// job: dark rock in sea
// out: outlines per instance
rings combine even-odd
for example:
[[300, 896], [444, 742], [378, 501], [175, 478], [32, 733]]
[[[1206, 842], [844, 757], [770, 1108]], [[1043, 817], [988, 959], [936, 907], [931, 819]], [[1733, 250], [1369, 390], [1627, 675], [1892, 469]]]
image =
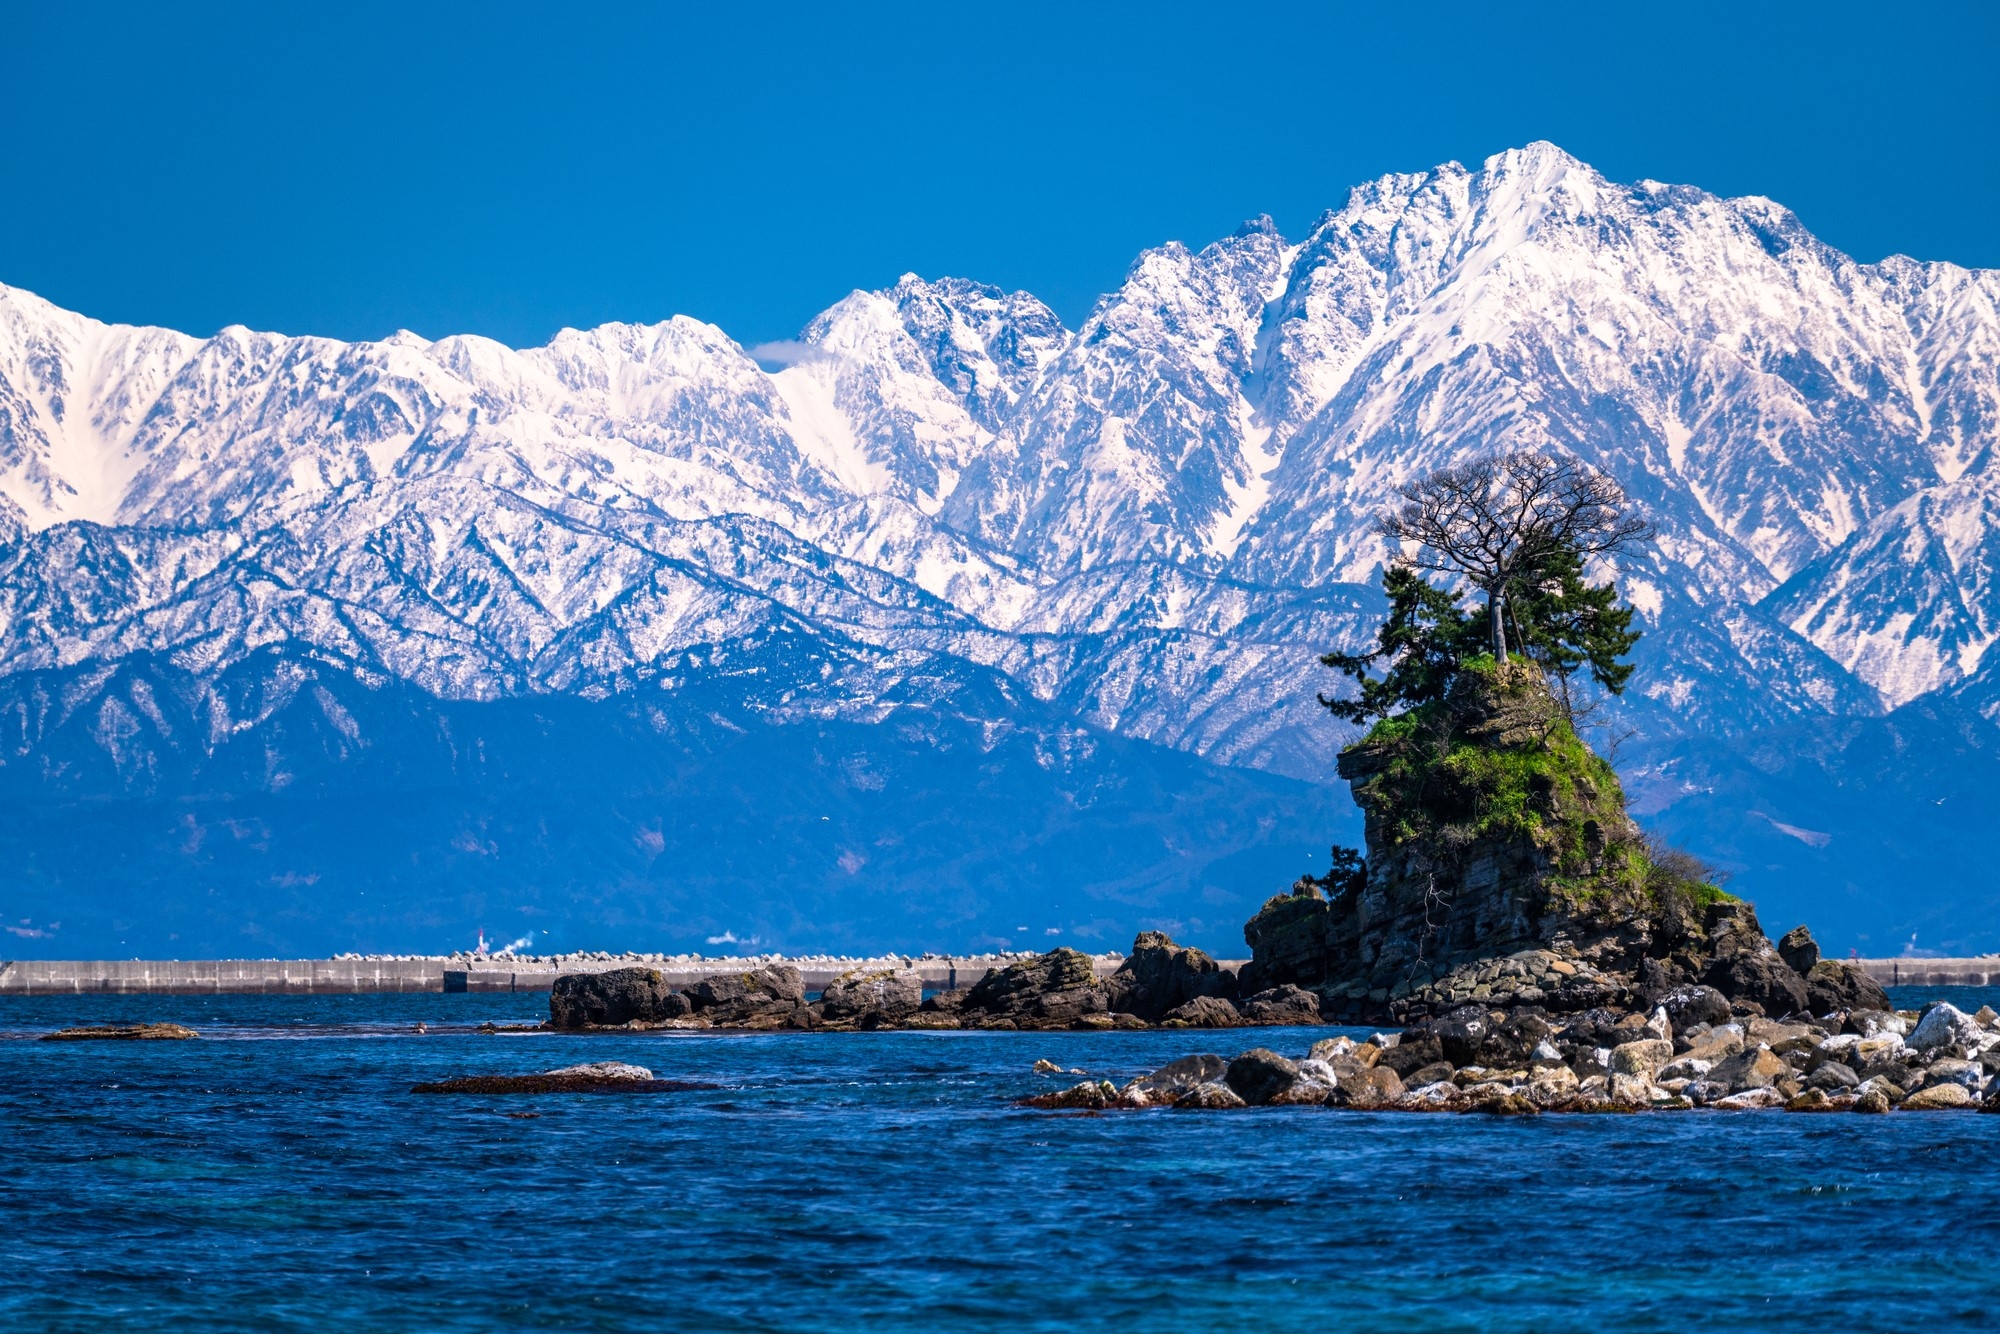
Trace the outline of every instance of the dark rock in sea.
[[713, 1088], [712, 1084], [657, 1079], [648, 1068], [615, 1062], [597, 1062], [526, 1075], [496, 1076], [471, 1076], [415, 1085], [411, 1091], [426, 1094], [471, 1094], [488, 1095], [574, 1093], [632, 1094], [677, 1092]]
[[1443, 1059], [1442, 1045], [1433, 1033], [1421, 1031], [1406, 1033], [1398, 1043], [1384, 1052], [1377, 1063], [1379, 1067], [1391, 1070], [1406, 1080], [1413, 1071]]
[[1223, 1081], [1248, 1105], [1264, 1104], [1299, 1080], [1299, 1067], [1296, 1063], [1266, 1048], [1253, 1048], [1229, 1063]]
[[787, 1026], [803, 1017], [805, 991], [802, 972], [793, 965], [777, 963], [739, 973], [709, 975], [688, 989], [686, 994], [693, 1007], [694, 1016], [718, 1027], [774, 1028]]
[[655, 1023], [685, 1016], [693, 1009], [688, 999], [671, 988], [657, 968], [632, 967], [604, 971], [564, 974], [555, 978], [550, 995], [550, 1026], [560, 1029], [619, 1026], [631, 1023]]
[[1440, 1082], [1450, 1081], [1454, 1072], [1453, 1062], [1439, 1060], [1403, 1074], [1403, 1081], [1408, 1087], [1416, 1088]]
[[1322, 1022], [1319, 997], [1314, 993], [1290, 983], [1256, 993], [1239, 1002], [1242, 1014], [1249, 1023], [1261, 1025], [1316, 1025]]
[[1021, 1105], [1044, 1110], [1101, 1110], [1112, 1106], [1118, 1095], [1116, 1087], [1108, 1081], [1085, 1081], [1067, 1089], [1022, 1099]]
[[1809, 1013], [1821, 1016], [1860, 1010], [1887, 1010], [1891, 1006], [1885, 990], [1857, 963], [1822, 959], [1815, 963], [1805, 976]]
[[915, 969], [886, 969], [882, 970], [853, 970], [837, 976], [822, 992], [819, 1007], [823, 1019], [830, 1023], [844, 1023], [863, 1028], [896, 1024], [916, 1014], [924, 1002], [922, 977]]
[[132, 1041], [187, 1040], [200, 1036], [196, 1030], [175, 1023], [141, 1023], [137, 1024], [108, 1024], [75, 1026], [42, 1035], [42, 1041], [96, 1041], [101, 1040]]
[[1224, 1082], [1207, 1082], [1192, 1086], [1174, 1100], [1173, 1107], [1179, 1110], [1228, 1110], [1244, 1108], [1248, 1105], [1238, 1094]]
[[1151, 1104], [1170, 1103], [1193, 1087], [1222, 1079], [1229, 1065], [1221, 1056], [1204, 1054], [1181, 1058], [1138, 1078], [1127, 1085], [1126, 1092], [1137, 1091]]
[[1333, 1105], [1362, 1109], [1379, 1108], [1390, 1104], [1405, 1093], [1405, 1083], [1396, 1070], [1381, 1062], [1373, 1066], [1341, 1076], [1337, 1085]]
[[1197, 997], [1162, 1016], [1159, 1026], [1171, 1028], [1226, 1028], [1240, 1026], [1246, 1021], [1240, 1011], [1228, 1001], [1215, 997]]
[[1149, 931], [1138, 934], [1126, 959], [1106, 984], [1107, 1004], [1112, 1011], [1129, 1013], [1148, 1023], [1156, 1023], [1168, 1013], [1196, 998], [1209, 997], [1232, 1001], [1237, 994], [1237, 974], [1221, 967], [1202, 950], [1178, 946], [1165, 933]]
[[1481, 1049], [1492, 1030], [1491, 1020], [1484, 1006], [1461, 1006], [1429, 1024], [1429, 1031], [1437, 1039], [1443, 1058], [1456, 1065], [1477, 1064], [1481, 1058]]
[[1063, 1028], [1075, 1026], [1084, 1016], [1111, 1012], [1105, 984], [1096, 978], [1093, 957], [1073, 949], [1061, 948], [990, 972], [970, 989], [958, 1012], [961, 1023], [968, 1027]]

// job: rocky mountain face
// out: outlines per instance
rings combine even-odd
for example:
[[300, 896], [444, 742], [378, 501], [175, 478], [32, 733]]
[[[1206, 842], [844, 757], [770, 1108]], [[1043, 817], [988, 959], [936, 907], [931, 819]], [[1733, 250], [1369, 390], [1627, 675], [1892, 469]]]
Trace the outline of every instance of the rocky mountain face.
[[[1625, 583], [1646, 624], [1636, 688], [1616, 720], [1644, 811], [1701, 825], [1721, 772], [1785, 729], [1819, 729], [1819, 776], [1802, 785], [1751, 765], [1758, 824], [1722, 853], [1776, 894], [1806, 892], [1798, 868], [1835, 807], [1880, 777], [1846, 758], [1850, 726], [1918, 707], [1938, 718], [1952, 790], [1982, 791], [2000, 708], [1988, 496], [2000, 402], [2000, 274], [1900, 259], [1861, 265], [1821, 244], [1779, 205], [1655, 183], [1615, 184], [1548, 144], [1367, 184], [1295, 242], [1262, 219], [1198, 251], [1174, 243], [1146, 253], [1075, 332], [1032, 297], [947, 278], [852, 294], [783, 346], [748, 350], [698, 320], [566, 332], [524, 352], [471, 336], [349, 344], [228, 329], [211, 338], [103, 324], [0, 287], [0, 684], [9, 699], [5, 784], [40, 803], [265, 799], [284, 767], [219, 762], [269, 744], [279, 699], [371, 757], [423, 752], [415, 734], [369, 731], [343, 699], [407, 687], [438, 713], [511, 701], [621, 701], [692, 726], [708, 681], [732, 683], [722, 720], [785, 751], [784, 726], [861, 726], [919, 762], [951, 724], [987, 737], [1034, 734], [1036, 754], [1058, 755], [1064, 736], [1119, 737], [1181, 753], [1224, 788], [1260, 774], [1324, 785], [1343, 737], [1313, 701], [1318, 653], [1369, 632], [1384, 550], [1369, 521], [1402, 479], [1496, 445], [1573, 450], [1623, 481], [1662, 532]], [[1913, 855], [1886, 821], [1838, 830], [1851, 912], [1828, 935], [1971, 940], [1959, 917], [1875, 883]], [[328, 849], [259, 872], [350, 883]], [[1190, 892], [1258, 902], [1258, 887], [1194, 875]], [[1020, 772], [1030, 786], [1064, 770], [1060, 759]], [[187, 868], [153, 857], [162, 884]]]

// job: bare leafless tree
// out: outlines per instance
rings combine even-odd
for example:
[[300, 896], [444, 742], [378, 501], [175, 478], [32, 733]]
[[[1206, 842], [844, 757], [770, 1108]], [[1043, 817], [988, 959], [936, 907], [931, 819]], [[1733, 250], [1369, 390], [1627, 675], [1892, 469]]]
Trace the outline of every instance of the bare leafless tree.
[[1398, 489], [1403, 503], [1382, 518], [1378, 530], [1394, 542], [1416, 546], [1404, 557], [1419, 568], [1462, 575], [1486, 595], [1495, 658], [1504, 662], [1508, 654], [1502, 618], [1510, 588], [1534, 574], [1552, 554], [1567, 547], [1583, 559], [1610, 555], [1652, 535], [1652, 525], [1628, 511], [1624, 491], [1613, 479], [1574, 458], [1516, 450], [1441, 469]]

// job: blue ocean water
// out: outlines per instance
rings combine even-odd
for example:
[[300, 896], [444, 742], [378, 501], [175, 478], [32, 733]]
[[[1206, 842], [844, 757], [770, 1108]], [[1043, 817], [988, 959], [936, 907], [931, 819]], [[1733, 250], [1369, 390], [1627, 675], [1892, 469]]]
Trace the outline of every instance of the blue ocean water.
[[[477, 996], [0, 1000], [0, 1326], [10, 1329], [413, 1330], [1064, 1329], [1103, 1324], [1195, 1329], [1650, 1330], [1678, 1327], [2000, 1327], [2000, 1116], [1944, 1114], [1874, 1117], [1707, 1113], [1504, 1120], [1274, 1109], [1228, 1114], [1047, 1115], [1014, 1108], [1012, 1099], [1066, 1082], [1030, 1073], [1037, 1057], [1119, 1079], [1189, 1052], [1266, 1045], [1297, 1055], [1325, 1029], [1221, 1033], [487, 1036], [472, 1025], [541, 1018], [541, 997]], [[414, 1082], [464, 1074], [525, 1072], [596, 1058], [631, 1060], [714, 1089], [654, 1096], [440, 1097], [410, 1094]], [[202, 1030], [199, 1042], [56, 1044], [17, 1040], [64, 1023], [174, 1019]], [[1962, 1006], [2000, 1000], [1993, 991], [1951, 995]]]

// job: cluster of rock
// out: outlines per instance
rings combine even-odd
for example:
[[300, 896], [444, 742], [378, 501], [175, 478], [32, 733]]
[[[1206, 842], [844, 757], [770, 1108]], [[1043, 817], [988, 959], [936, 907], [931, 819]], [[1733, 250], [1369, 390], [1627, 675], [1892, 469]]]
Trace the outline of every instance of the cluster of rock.
[[1102, 977], [1095, 957], [1064, 947], [989, 971], [973, 986], [926, 995], [919, 971], [908, 967], [862, 968], [841, 974], [809, 1001], [799, 969], [785, 962], [739, 972], [713, 975], [689, 986], [671, 985], [657, 969], [640, 967], [559, 975], [551, 991], [550, 1024], [554, 1028], [913, 1029], [1052, 1029], [1213, 1028], [1260, 1024], [1309, 1024], [1322, 1022], [1317, 996], [1302, 988], [1285, 984], [1241, 997], [1235, 974], [1198, 949], [1179, 946], [1161, 932], [1144, 932], [1115, 972]]
[[2000, 1113], [2000, 1016], [1988, 1007], [1971, 1016], [1945, 1003], [1922, 1012], [1861, 1011], [1849, 1014], [1841, 1029], [1758, 1018], [1736, 1022], [1718, 991], [1690, 987], [1647, 1015], [1586, 1011], [1558, 1027], [1542, 1014], [1468, 1007], [1362, 1043], [1341, 1036], [1316, 1043], [1302, 1062], [1259, 1047], [1228, 1062], [1217, 1056], [1186, 1057], [1122, 1086], [1098, 1080], [1025, 1100], [1037, 1108], [1095, 1110], [1160, 1106], [1215, 1109], [1262, 1105], [1321, 1105], [1365, 1110], [1482, 1112], [1512, 1114], [1690, 1109], [1886, 1112], [1974, 1108]]

